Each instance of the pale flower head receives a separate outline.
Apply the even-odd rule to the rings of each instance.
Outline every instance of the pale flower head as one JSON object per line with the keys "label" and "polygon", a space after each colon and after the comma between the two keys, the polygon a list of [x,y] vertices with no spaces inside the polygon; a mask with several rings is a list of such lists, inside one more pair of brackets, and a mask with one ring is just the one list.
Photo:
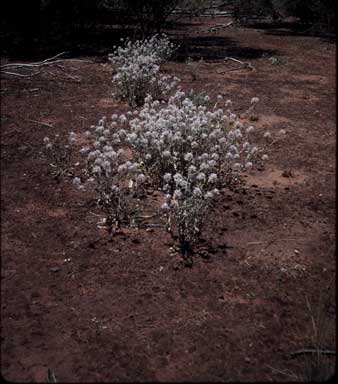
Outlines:
{"label": "pale flower head", "polygon": [[194,158],[193,154],[189,152],[190,153],[186,153],[184,157],[185,160],[189,162],[191,162]]}
{"label": "pale flower head", "polygon": [[197,197],[201,197],[202,196],[202,192],[200,188],[199,187],[195,187],[193,190],[193,195]]}
{"label": "pale flower head", "polygon": [[172,175],[170,173],[166,173],[163,177],[164,181],[167,183],[169,183],[172,179]]}
{"label": "pale flower head", "polygon": [[95,165],[97,166],[94,166],[92,170],[93,174],[100,174],[102,173],[101,168],[102,167]]}
{"label": "pale flower head", "polygon": [[208,181],[208,183],[215,183],[217,180],[217,174],[213,173],[212,172],[209,176]]}
{"label": "pale flower head", "polygon": [[183,196],[181,190],[177,189],[174,191],[173,198],[174,200],[178,200],[182,198]]}
{"label": "pale flower head", "polygon": [[127,173],[128,169],[128,166],[125,164],[121,164],[120,166],[119,164],[118,170],[117,168],[118,173],[123,174]]}
{"label": "pale flower head", "polygon": [[204,195],[205,199],[210,200],[214,198],[214,195],[212,191],[208,191],[205,195],[205,197]]}
{"label": "pale flower head", "polygon": [[81,184],[81,179],[78,177],[74,177],[73,180],[73,185],[76,185],[74,186],[79,187]]}
{"label": "pale flower head", "polygon": [[161,210],[165,211],[169,211],[170,209],[170,207],[167,202],[163,203],[161,206]]}
{"label": "pale flower head", "polygon": [[143,184],[146,180],[146,176],[142,173],[140,174],[138,174],[136,180],[138,184]]}
{"label": "pale flower head", "polygon": [[197,175],[196,179],[199,181],[204,182],[206,180],[206,176],[205,173],[201,172]]}

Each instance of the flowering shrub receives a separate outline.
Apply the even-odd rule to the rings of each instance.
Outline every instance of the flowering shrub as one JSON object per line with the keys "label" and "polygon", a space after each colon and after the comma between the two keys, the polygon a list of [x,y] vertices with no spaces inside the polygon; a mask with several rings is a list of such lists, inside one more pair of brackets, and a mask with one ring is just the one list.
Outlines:
{"label": "flowering shrub", "polygon": [[109,59],[116,68],[116,73],[113,77],[112,81],[116,90],[113,95],[120,99],[128,101],[129,105],[134,106],[142,105],[147,94],[150,94],[157,99],[163,98],[166,95],[176,86],[179,81],[178,77],[167,76],[160,73],[160,62],[169,58],[174,49],[174,45],[170,42],[166,36],[162,36],[154,35],[153,37],[140,41],[133,42],[127,38],[123,47],[118,47],[114,53],[109,55]]}
{"label": "flowering shrub", "polygon": [[[232,183],[240,181],[241,172],[251,170],[256,164],[269,159],[265,151],[254,144],[254,127],[246,122],[259,101],[257,97],[251,98],[251,105],[241,117],[233,113],[231,100],[225,100],[220,94],[213,103],[208,94],[191,92],[186,94],[179,87],[171,97],[168,93],[174,89],[179,79],[161,75],[159,71],[159,63],[170,56],[174,48],[167,38],[154,35],[151,39],[133,42],[126,40],[124,47],[119,47],[109,58],[116,67],[116,73],[113,78],[113,82],[116,86],[118,96],[127,100],[131,106],[144,104],[139,110],[129,111],[124,115],[113,114],[110,120],[104,117],[86,133],[87,144],[79,151],[86,161],[82,176],[73,178],[73,183],[77,188],[94,192],[98,203],[105,215],[105,222],[110,231],[130,224],[133,213],[138,209],[137,197],[148,182],[163,192],[163,199],[161,209],[167,220],[167,228],[173,236],[178,239],[182,256],[186,261],[190,261],[194,243],[198,240],[206,210],[214,205],[221,188],[228,188]],[[68,152],[71,146],[55,147],[60,151],[58,155],[52,151],[54,147],[49,138],[45,138],[46,149],[55,157],[55,164],[69,163]],[[263,136],[268,142],[273,143],[270,132],[265,132]],[[69,140],[70,145],[76,141],[75,134],[71,132]],[[284,135],[286,131],[280,130],[280,136]],[[162,95],[168,95],[168,99],[164,100]]]}
{"label": "flowering shrub", "polygon": [[[105,116],[85,134],[88,143],[79,150],[85,161],[83,174],[74,178],[73,183],[77,188],[94,192],[98,203],[105,215],[105,222],[110,231],[130,224],[133,213],[139,208],[137,198],[147,183],[160,189],[163,194],[161,210],[167,221],[167,228],[174,238],[178,239],[182,257],[190,263],[193,247],[199,237],[206,211],[215,204],[221,188],[226,188],[239,180],[242,172],[251,170],[256,164],[269,159],[263,148],[259,149],[254,143],[253,133],[255,128],[232,112],[232,102],[218,95],[216,102],[212,102],[208,95],[191,93],[186,94],[179,89],[166,101],[154,100],[152,96],[148,95],[142,108],[119,115],[113,114],[109,120]],[[72,131],[69,137],[69,144],[64,147],[52,145],[48,137],[44,139],[47,151],[55,157],[55,164],[69,163],[68,152],[77,139]],[[263,136],[270,144],[274,143],[270,132],[265,132]],[[252,98],[249,113],[258,102],[258,98]],[[285,130],[280,130],[279,137],[285,136]]]}
{"label": "flowering shrub", "polygon": [[[242,123],[238,116],[231,112],[231,100],[224,102],[222,96],[218,96],[217,101],[212,110],[208,110],[207,106],[201,104],[210,103],[209,95],[203,96],[200,104],[195,103],[183,91],[179,90],[166,103],[155,100],[149,95],[146,97],[144,106],[140,111],[136,111],[130,116],[128,129],[122,128],[116,134],[123,145],[131,149],[138,163],[142,166],[147,177],[156,185],[161,188],[165,196],[162,208],[168,218],[168,228],[179,240],[181,251],[184,257],[190,257],[192,246],[201,230],[202,218],[206,210],[214,203],[220,187],[227,187],[231,182],[236,181],[242,171],[252,169],[257,160],[264,160],[268,157],[252,143],[251,135],[255,128]],[[219,107],[224,106],[225,110]]]}
{"label": "flowering shrub", "polygon": [[140,171],[140,164],[130,161],[127,151],[120,147],[120,137],[112,131],[117,123],[122,125],[127,121],[120,117],[119,120],[117,115],[113,115],[111,124],[108,128],[105,124],[107,119],[104,117],[100,120],[97,126],[92,126],[91,131],[87,131],[86,134],[89,144],[81,148],[80,153],[84,158],[86,164],[82,178],[78,177],[73,178],[73,182],[79,189],[90,190],[95,193],[97,202],[101,208],[105,215],[105,223],[110,232],[118,229],[122,226],[129,224],[131,215],[136,208],[133,203],[138,192],[142,188],[146,178],[144,174]]}
{"label": "flowering shrub", "polygon": [[[261,151],[251,143],[251,134],[254,130],[254,126],[247,126],[240,121],[239,117],[231,112],[230,108],[232,104],[229,100],[224,103],[221,95],[211,111],[205,105],[197,105],[183,92],[179,90],[169,99],[168,103],[161,103],[148,96],[142,109],[129,120],[129,133],[120,130],[118,134],[124,137],[124,142],[132,148],[139,162],[143,164],[148,175],[162,187],[166,186],[169,176],[178,173],[185,177],[189,177],[189,181],[207,179],[212,173],[222,176],[216,180],[218,185],[226,186],[230,178],[237,177],[239,172],[244,169],[251,169],[255,160],[262,155]],[[226,111],[218,107],[221,103],[225,104]],[[209,102],[210,98],[206,94],[204,101]]]}

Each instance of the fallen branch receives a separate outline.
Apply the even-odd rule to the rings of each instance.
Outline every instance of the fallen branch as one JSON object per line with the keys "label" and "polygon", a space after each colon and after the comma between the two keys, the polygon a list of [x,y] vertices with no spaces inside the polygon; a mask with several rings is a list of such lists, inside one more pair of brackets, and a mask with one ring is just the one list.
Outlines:
{"label": "fallen branch", "polygon": [[223,59],[225,60],[223,61],[225,61],[229,60],[234,61],[243,65],[247,64],[237,59],[231,57],[227,57]]}
{"label": "fallen branch", "polygon": [[290,353],[291,356],[296,356],[302,354],[321,354],[332,355],[336,355],[336,351],[330,350],[309,349],[308,349],[301,349]]}
{"label": "fallen branch", "polygon": [[6,68],[10,67],[12,68],[31,67],[40,67],[55,64],[62,62],[79,62],[92,63],[94,62],[89,60],[71,59],[60,59],[58,60],[46,62],[36,63],[19,63],[7,64],[3,66],[0,67],[2,68]]}
{"label": "fallen branch", "polygon": [[217,73],[222,74],[232,71],[242,69],[247,69],[254,70],[254,67],[250,64],[252,63],[246,63],[234,58],[230,57],[226,57],[225,59],[224,57],[224,61],[226,61],[230,60],[240,64],[242,65],[239,67],[232,68],[222,71],[217,71]]}
{"label": "fallen branch", "polygon": [[154,214],[152,215],[146,215],[133,217],[136,219],[147,219],[152,218],[157,216]]}
{"label": "fallen branch", "polygon": [[29,63],[9,63],[1,66],[0,68],[15,67],[34,66],[38,66],[52,60],[55,60],[56,58],[61,56],[65,54],[67,52],[63,52],[61,53],[56,55],[50,58],[48,58],[42,61],[43,62]]}
{"label": "fallen branch", "polygon": [[132,228],[138,228],[136,229],[145,228],[165,228],[165,225],[156,223],[136,223],[128,225],[130,226],[128,227]]}
{"label": "fallen branch", "polygon": [[0,72],[5,74],[21,77],[31,77],[37,75],[41,73],[41,71],[33,73],[27,74],[23,74],[12,72],[3,71],[1,70]]}
{"label": "fallen branch", "polygon": [[7,69],[31,68],[41,68],[45,66],[54,65],[63,62],[77,62],[94,63],[89,60],[73,59],[60,59],[58,58],[67,53],[68,52],[62,52],[50,58],[48,58],[40,62],[26,63],[10,63],[0,66],[0,72],[5,74],[10,75],[21,77],[30,77],[35,76],[41,73],[43,71],[34,72],[26,74],[19,73],[15,72],[8,72]]}
{"label": "fallen branch", "polygon": [[33,122],[37,124],[51,128],[55,128],[50,124],[45,123],[38,121],[29,119],[25,119],[26,121]]}
{"label": "fallen branch", "polygon": [[285,238],[281,238],[283,239],[278,239],[270,240],[260,241],[247,243],[247,245],[257,245],[265,243],[271,243],[281,241],[302,241],[301,239]]}
{"label": "fallen branch", "polygon": [[50,58],[48,58],[40,62],[26,63],[11,63],[5,64],[0,67],[1,69],[11,67],[15,67],[13,68],[20,67],[41,67],[41,66],[53,64],[61,62],[69,61],[82,62],[93,63],[93,62],[89,60],[75,59],[61,59],[55,60],[58,58],[67,53],[68,52],[62,52]]}
{"label": "fallen branch", "polygon": [[217,72],[218,74],[222,74],[233,71],[238,70],[250,68],[250,70],[253,70],[253,67],[249,64],[247,64],[244,66],[237,67],[222,71]]}
{"label": "fallen branch", "polygon": [[143,224],[144,227],[155,227],[164,228],[165,226],[166,225],[158,224],[153,224],[149,223],[151,224]]}
{"label": "fallen branch", "polygon": [[198,32],[213,32],[218,30],[222,30],[234,24],[234,22],[232,21],[226,24],[219,24],[212,26],[209,27],[204,29],[199,30]]}
{"label": "fallen branch", "polygon": [[297,375],[290,371],[286,369],[287,370],[283,370],[285,371],[273,367],[267,364],[266,366],[271,369],[271,370],[275,372],[292,378],[297,381],[300,378]]}

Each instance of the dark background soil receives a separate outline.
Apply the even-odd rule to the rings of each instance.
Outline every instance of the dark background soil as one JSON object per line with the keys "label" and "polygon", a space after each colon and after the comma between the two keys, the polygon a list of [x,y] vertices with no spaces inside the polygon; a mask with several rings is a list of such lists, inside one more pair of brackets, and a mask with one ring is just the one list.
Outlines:
{"label": "dark background soil", "polygon": [[[84,57],[94,62],[65,64],[65,68],[51,67],[38,76],[30,78],[1,77],[1,256],[2,291],[1,372],[6,380],[20,382],[44,382],[50,368],[60,382],[198,381],[304,381],[311,355],[290,356],[292,352],[305,348],[336,349],[335,261],[336,93],[335,44],[319,37],[303,36],[284,28],[271,30],[265,26],[245,28],[231,27],[217,33],[197,32],[210,24],[224,23],[223,19],[203,19],[178,27],[173,36],[181,45],[175,59],[162,65],[164,71],[182,78],[182,87],[206,92],[214,96],[220,93],[231,99],[239,112],[245,110],[253,96],[259,97],[257,128],[275,133],[282,128],[287,130],[286,140],[274,144],[267,168],[247,176],[247,182],[243,189],[222,192],[217,205],[207,218],[202,245],[206,252],[195,258],[193,268],[183,268],[169,248],[175,245],[163,228],[125,229],[122,234],[110,237],[104,229],[97,228],[99,210],[73,188],[69,179],[59,184],[48,175],[48,163],[42,153],[42,138],[55,133],[66,134],[72,129],[81,135],[102,116],[126,110],[126,106],[111,99],[111,68],[105,55]],[[335,371],[335,356],[322,354],[317,368],[312,370],[312,378],[323,378]],[[202,59],[195,82],[184,60],[187,56]],[[234,67],[225,57],[232,57],[249,63],[255,68],[219,73]],[[313,320],[320,332],[316,342]],[[148,196],[147,203],[150,211],[154,197]],[[2,64],[12,60],[2,57]]]}

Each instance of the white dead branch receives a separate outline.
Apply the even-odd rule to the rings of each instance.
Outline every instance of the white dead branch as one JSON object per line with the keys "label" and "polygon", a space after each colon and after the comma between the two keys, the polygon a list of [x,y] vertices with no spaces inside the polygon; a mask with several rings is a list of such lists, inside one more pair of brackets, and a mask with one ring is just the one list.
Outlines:
{"label": "white dead branch", "polygon": [[235,23],[232,21],[226,24],[219,24],[208,27],[209,28],[199,30],[199,32],[214,32],[225,29],[225,28],[229,27]]}
{"label": "white dead branch", "polygon": [[51,128],[53,128],[53,125],[45,123],[35,120],[29,119],[24,119],[27,121],[35,123],[39,125],[45,126]]}
{"label": "white dead branch", "polygon": [[252,63],[246,63],[234,58],[230,57],[226,57],[225,59],[224,57],[224,61],[232,61],[237,63],[241,65],[239,66],[225,70],[217,71],[218,74],[224,74],[224,73],[236,70],[245,69],[254,70],[254,67],[250,64]]}
{"label": "white dead branch", "polygon": [[[62,52],[50,58],[48,58],[40,62],[26,63],[10,63],[0,66],[0,73],[20,77],[30,77],[38,75],[43,72],[43,67],[54,65],[58,64],[62,62],[72,62],[93,63],[89,60],[73,59],[59,59],[68,52]],[[13,70],[24,69],[22,68],[29,69],[33,68],[39,70],[27,73],[13,72]],[[72,75],[67,75],[70,77]]]}

